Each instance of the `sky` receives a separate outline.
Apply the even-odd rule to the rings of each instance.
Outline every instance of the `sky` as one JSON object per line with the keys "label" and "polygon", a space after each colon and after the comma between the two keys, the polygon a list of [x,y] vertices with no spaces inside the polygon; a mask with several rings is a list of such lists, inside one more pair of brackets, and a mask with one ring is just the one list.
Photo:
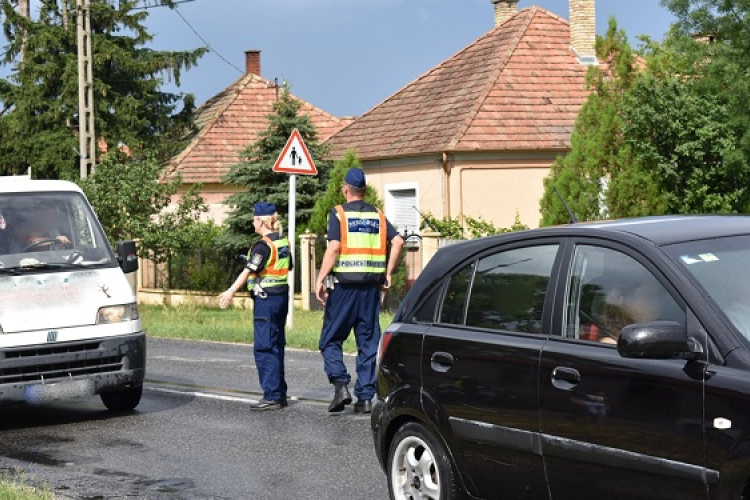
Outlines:
{"label": "sky", "polygon": [[[194,93],[198,105],[228,87],[245,73],[245,50],[261,50],[261,76],[272,81],[287,82],[296,96],[336,116],[358,116],[377,105],[426,72],[458,52],[492,29],[494,22],[492,0],[175,0],[178,4],[176,9],[161,7],[147,8],[146,27],[153,37],[150,47],[160,50],[186,50],[207,46],[211,49],[195,66],[181,76],[180,87],[165,79],[164,91]],[[631,45],[638,46],[638,36],[644,34],[660,41],[674,20],[670,12],[655,0],[596,0],[597,33],[605,34],[610,17],[614,17],[627,34]],[[519,9],[537,5],[569,20],[569,0],[519,0]],[[159,0],[144,0],[143,5],[157,5]]]}
{"label": "sky", "polygon": [[[261,76],[269,80],[287,81],[296,96],[336,116],[358,116],[377,105],[426,72],[466,47],[493,28],[494,12],[491,0],[193,0],[178,5],[176,11],[161,7],[147,9],[149,16],[146,24],[154,37],[154,48],[166,50],[182,50],[207,45],[213,50],[181,78],[180,88],[166,86],[169,90],[193,93],[199,105],[230,85],[245,73],[245,50],[261,50]],[[638,46],[638,36],[644,34],[660,41],[674,20],[670,12],[655,0],[597,0],[596,5],[597,33],[605,34],[610,17],[614,17],[627,34],[631,45]],[[569,20],[569,0],[519,0],[519,9],[537,5]]]}

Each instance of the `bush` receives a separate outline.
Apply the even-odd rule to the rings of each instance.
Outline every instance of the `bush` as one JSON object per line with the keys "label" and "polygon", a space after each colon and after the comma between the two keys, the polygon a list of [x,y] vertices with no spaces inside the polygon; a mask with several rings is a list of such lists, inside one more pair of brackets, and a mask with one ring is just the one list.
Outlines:
{"label": "bush", "polygon": [[218,292],[225,290],[235,277],[233,271],[236,266],[232,262],[234,258],[214,248],[197,249],[194,253],[187,255],[176,255],[170,258],[171,288],[197,291]]}

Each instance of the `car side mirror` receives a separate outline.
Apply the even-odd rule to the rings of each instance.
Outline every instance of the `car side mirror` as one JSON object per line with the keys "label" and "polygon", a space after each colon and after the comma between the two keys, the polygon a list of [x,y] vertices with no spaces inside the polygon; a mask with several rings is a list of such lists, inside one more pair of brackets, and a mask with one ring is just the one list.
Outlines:
{"label": "car side mirror", "polygon": [[654,321],[652,322],[631,324],[623,328],[618,338],[617,349],[621,356],[629,358],[672,359],[684,359],[688,360],[697,359],[701,353],[694,343],[690,342],[683,326],[679,323],[672,321]]}
{"label": "car side mirror", "polygon": [[139,267],[138,262],[136,243],[132,240],[118,241],[116,245],[117,260],[124,274],[131,273],[137,271]]}

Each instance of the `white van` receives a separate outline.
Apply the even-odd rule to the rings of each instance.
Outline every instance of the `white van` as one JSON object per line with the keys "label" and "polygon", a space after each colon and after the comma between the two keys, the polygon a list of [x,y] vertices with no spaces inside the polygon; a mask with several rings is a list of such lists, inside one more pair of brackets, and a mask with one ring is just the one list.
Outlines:
{"label": "white van", "polygon": [[26,177],[0,177],[0,402],[21,401],[34,404],[99,394],[105,406],[112,411],[131,411],[140,401],[145,373],[146,342],[139,315],[134,291],[125,275],[138,269],[135,244],[131,241],[118,243],[115,255],[85,195],[77,185],[68,181],[30,180]]}

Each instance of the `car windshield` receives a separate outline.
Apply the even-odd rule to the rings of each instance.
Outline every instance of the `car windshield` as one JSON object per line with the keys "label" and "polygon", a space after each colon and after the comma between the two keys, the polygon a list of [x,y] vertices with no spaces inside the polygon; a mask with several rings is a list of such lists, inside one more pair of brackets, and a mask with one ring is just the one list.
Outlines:
{"label": "car windshield", "polygon": [[750,265],[750,236],[733,236],[695,241],[672,245],[665,249],[671,257],[696,278],[711,298],[724,312],[740,333],[750,340]]}
{"label": "car windshield", "polygon": [[109,267],[117,265],[111,248],[86,200],[79,192],[44,192],[40,193],[0,193],[0,271],[11,272],[38,270],[51,271],[73,267]]}

